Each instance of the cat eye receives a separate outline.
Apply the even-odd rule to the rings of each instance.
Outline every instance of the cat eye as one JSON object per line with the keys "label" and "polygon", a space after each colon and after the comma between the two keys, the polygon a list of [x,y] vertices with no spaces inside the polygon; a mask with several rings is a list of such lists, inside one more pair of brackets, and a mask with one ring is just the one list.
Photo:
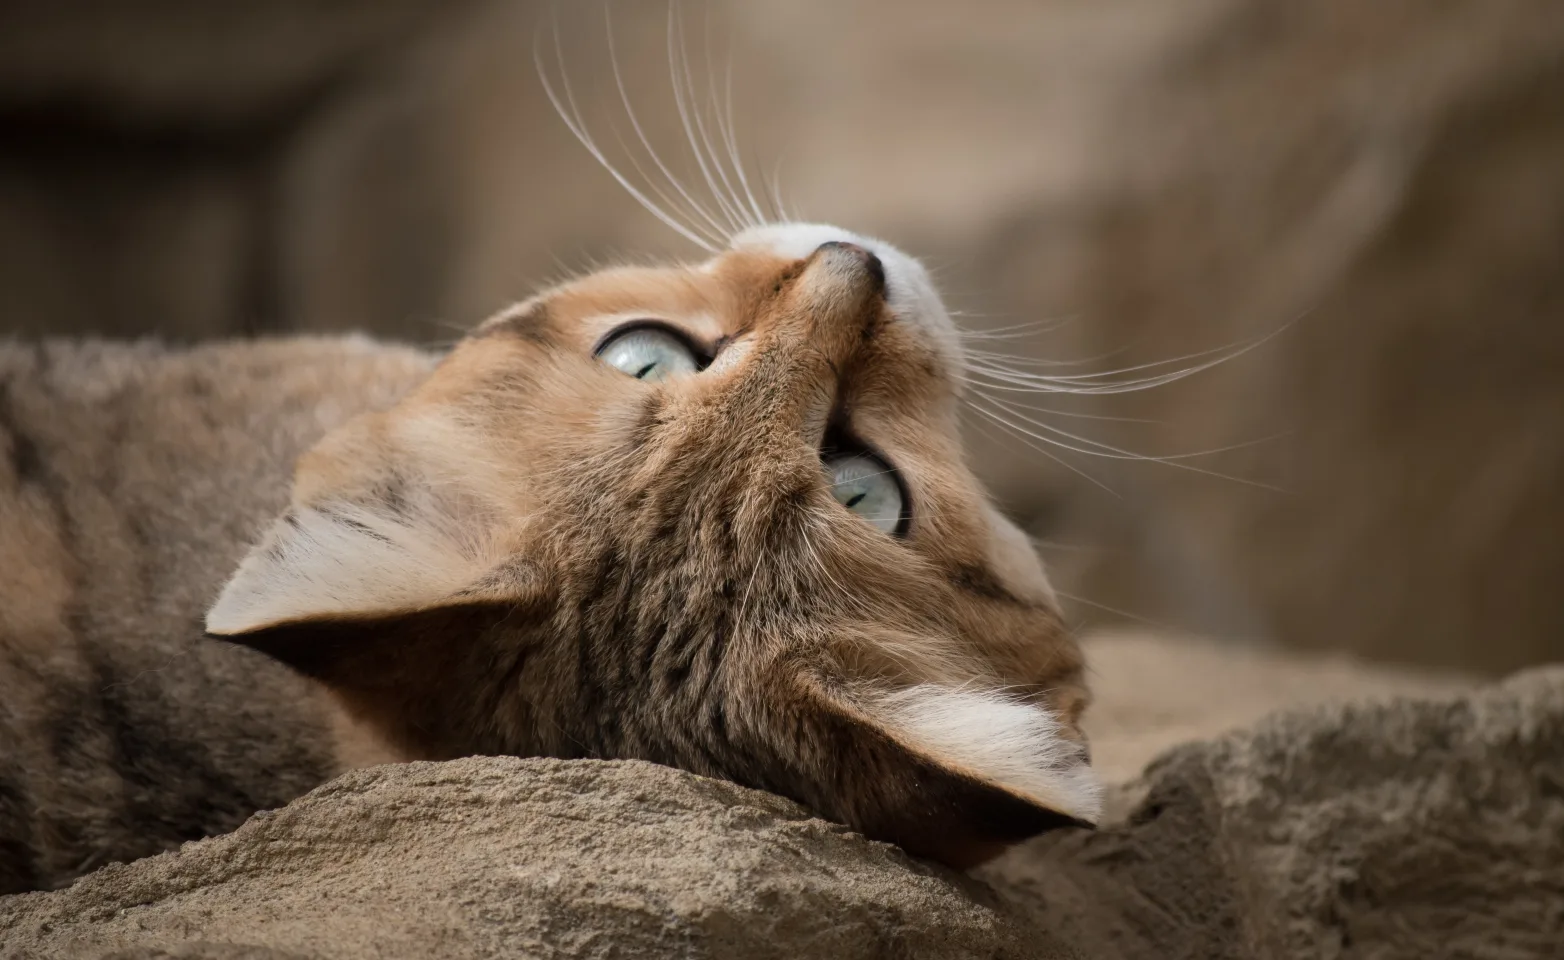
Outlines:
{"label": "cat eye", "polygon": [[705,365],[696,350],[687,338],[662,325],[643,323],[622,328],[610,334],[597,349],[596,354],[606,364],[640,380],[655,381],[695,373]]}
{"label": "cat eye", "polygon": [[904,497],[901,484],[894,471],[879,458],[866,454],[856,454],[827,459],[824,464],[834,498],[849,510],[888,535],[897,536],[904,532]]}

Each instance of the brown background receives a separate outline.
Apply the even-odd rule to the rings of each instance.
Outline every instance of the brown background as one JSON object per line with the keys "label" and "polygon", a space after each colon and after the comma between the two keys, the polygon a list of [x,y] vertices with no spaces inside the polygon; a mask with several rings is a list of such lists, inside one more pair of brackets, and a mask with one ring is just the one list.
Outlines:
{"label": "brown background", "polygon": [[[739,136],[751,174],[774,172],[799,213],[883,236],[927,259],[951,302],[977,328],[1056,320],[991,345],[1036,360],[1084,360],[1068,374],[1124,368],[1275,336],[1241,357],[1174,385],[1113,397],[994,396],[1051,411],[1028,414],[1056,429],[1159,457],[1247,443],[1227,453],[1161,463],[1036,450],[973,412],[975,460],[1008,508],[1036,533],[1079,622],[1098,624],[1125,616],[1232,640],[1352,651],[1384,659],[1500,670],[1564,655],[1564,27],[1555,0],[977,0],[963,1],[714,0],[679,7],[695,78],[720,89],[731,58]],[[633,204],[555,118],[535,74],[535,39],[550,58],[553,16],[578,100],[607,148],[627,129],[607,61],[606,8],[631,100],[658,149],[688,175],[669,83],[666,4],[381,0],[324,4],[298,0],[21,3],[0,5],[0,330],[22,334],[205,337],[351,328],[434,344],[562,273],[625,256],[687,255],[692,249]]]}

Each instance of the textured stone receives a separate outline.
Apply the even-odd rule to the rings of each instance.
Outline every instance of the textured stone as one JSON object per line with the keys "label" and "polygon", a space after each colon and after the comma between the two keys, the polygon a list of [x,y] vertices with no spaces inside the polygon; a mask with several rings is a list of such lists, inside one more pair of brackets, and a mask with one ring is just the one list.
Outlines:
{"label": "textured stone", "polygon": [[1329,705],[1275,715],[1241,732],[1172,750],[1121,791],[1128,813],[1102,831],[1042,837],[983,872],[1018,912],[1090,956],[1153,960],[1245,958],[1555,958],[1564,921],[1564,667],[1538,669],[1462,698]]}
{"label": "textured stone", "polygon": [[[1343,649],[1384,659],[1501,671],[1564,656],[1564,541],[1554,533],[1564,525],[1564,382],[1556,374],[1564,362],[1564,177],[1564,23],[1549,0],[1506,0],[1478,5],[1339,0],[1220,0],[1155,55],[1112,111],[1116,122],[1094,147],[1096,181],[1071,202],[1040,198],[994,229],[982,255],[987,287],[1019,313],[1083,318],[1055,338],[1040,337],[1026,348],[1113,359],[1081,369],[1123,368],[1274,338],[1241,357],[1179,384],[1075,406],[1078,411],[1142,419],[1136,423],[1052,421],[1058,427],[1152,456],[1240,448],[1167,464],[1075,456],[1074,463],[1119,495],[1066,475],[1067,499],[1037,529],[1095,552],[1049,554],[1072,571],[1062,586],[1073,595],[1208,634],[1270,637],[1290,646]],[[1178,467],[1194,467],[1274,486],[1267,490]]]}
{"label": "textured stone", "polygon": [[911,860],[893,847],[871,842],[772,796],[645,763],[474,758],[442,764],[410,764],[350,773],[278,811],[260,814],[235,833],[127,865],[111,865],[57,893],[19,895],[0,902],[0,936],[14,956],[90,956],[113,949],[196,950],[195,956],[229,956],[182,945],[187,940],[256,945],[290,953],[334,958],[468,956],[797,958],[856,957],[1037,956],[1022,925],[996,912],[990,892],[973,881]]}
{"label": "textured stone", "polygon": [[[1459,956],[1503,960],[1552,957],[1564,919],[1564,667],[1540,669],[1460,697],[1360,700],[1374,690],[1435,688],[1434,681],[1282,659],[1226,671],[1228,679],[1278,691],[1289,677],[1314,677],[1319,694],[1352,699],[1276,714],[1240,730],[1174,748],[1134,780],[1114,787],[1108,820],[1097,832],[1063,831],[1037,838],[968,877],[920,863],[766,794],[644,763],[493,759],[382,767],[347,775],[274,812],[259,814],[237,832],[129,864],[111,864],[64,890],[0,898],[0,958],[99,957],[243,960],[308,957],[733,957],[1124,958],[1128,960]],[[1221,726],[1247,709],[1219,703],[1203,711],[1147,682],[1138,691],[1188,730]],[[1222,671],[1196,656],[1164,672],[1163,685]],[[1134,707],[1122,691],[1109,694],[1102,731],[1132,727],[1112,717]]]}

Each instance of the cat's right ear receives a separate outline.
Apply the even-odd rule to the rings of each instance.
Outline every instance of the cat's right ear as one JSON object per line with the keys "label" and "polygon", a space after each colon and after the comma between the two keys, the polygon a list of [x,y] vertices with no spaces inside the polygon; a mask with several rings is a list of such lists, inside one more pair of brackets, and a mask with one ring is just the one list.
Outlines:
{"label": "cat's right ear", "polygon": [[477,536],[464,537],[455,520],[434,506],[370,497],[291,505],[243,560],[207,614],[206,631],[213,636],[237,640],[263,632],[285,630],[290,624],[371,622],[392,619],[446,606],[513,602],[530,589],[524,568],[480,548]]}
{"label": "cat's right ear", "polygon": [[[396,741],[407,742],[412,733],[395,728],[406,723],[429,732],[464,701],[463,685],[472,671],[493,672],[506,648],[474,641],[501,622],[519,624],[542,592],[543,581],[506,534],[501,514],[485,504],[479,467],[462,463],[448,432],[371,417],[347,426],[301,459],[292,502],[240,564],[205,617],[208,636],[255,649],[330,687]],[[440,743],[421,744],[420,753],[439,754]]]}
{"label": "cat's right ear", "polygon": [[518,611],[538,595],[540,583],[528,564],[516,558],[487,557],[449,528],[449,520],[381,503],[329,502],[291,506],[244,559],[209,611],[205,623],[207,635],[258,650],[307,675],[342,690],[398,686],[404,676],[430,678],[439,673],[427,659],[434,655],[444,656],[491,623]]}

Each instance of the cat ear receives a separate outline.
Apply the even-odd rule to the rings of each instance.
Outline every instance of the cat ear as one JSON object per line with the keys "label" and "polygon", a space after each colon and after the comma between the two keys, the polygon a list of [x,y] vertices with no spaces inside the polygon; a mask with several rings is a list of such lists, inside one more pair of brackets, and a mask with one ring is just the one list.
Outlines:
{"label": "cat ear", "polygon": [[1101,791],[1083,744],[1066,735],[1064,725],[1042,706],[996,692],[929,684],[893,688],[868,685],[842,686],[817,678],[804,678],[803,690],[828,770],[821,796],[806,798],[873,837],[894,842],[908,851],[964,870],[988,860],[1017,842],[1058,827],[1091,827],[1101,814]]}
{"label": "cat ear", "polygon": [[[207,635],[254,648],[339,689],[393,689],[404,663],[410,675],[420,673],[417,657],[444,656],[438,646],[512,612],[537,593],[538,580],[499,532],[504,526],[478,493],[477,472],[451,453],[454,444],[433,444],[420,424],[369,416],[330,436],[300,461],[292,503],[243,560],[206,615]],[[426,450],[445,450],[445,459],[417,455]]]}
{"label": "cat ear", "polygon": [[206,632],[219,637],[236,637],[292,623],[325,620],[367,620],[414,612],[449,603],[463,593],[481,587],[498,558],[483,555],[455,526],[456,521],[426,504],[410,508],[405,501],[371,498],[364,500],[332,500],[290,507],[248,554],[207,613]]}
{"label": "cat ear", "polygon": [[323,684],[385,743],[407,758],[442,759],[471,752],[470,729],[482,729],[470,678],[508,671],[522,653],[512,644],[479,640],[501,623],[511,627],[524,621],[530,603],[539,597],[540,579],[523,559],[499,556],[480,534],[492,524],[453,508],[448,485],[417,489],[401,483],[395,497],[371,490],[290,507],[243,561],[208,613],[205,629],[211,637],[254,649]]}

